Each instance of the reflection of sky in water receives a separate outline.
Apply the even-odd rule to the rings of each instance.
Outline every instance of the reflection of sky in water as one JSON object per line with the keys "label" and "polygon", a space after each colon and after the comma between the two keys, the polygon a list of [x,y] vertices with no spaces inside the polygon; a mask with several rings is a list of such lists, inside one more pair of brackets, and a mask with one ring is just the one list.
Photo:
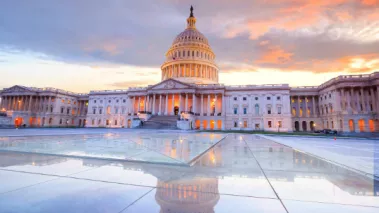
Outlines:
{"label": "reflection of sky in water", "polygon": [[118,159],[144,161],[162,163],[187,163],[200,154],[205,151],[211,146],[221,140],[226,135],[207,133],[164,133],[148,134],[139,132],[137,133],[127,132],[129,133],[109,133],[102,135],[80,135],[58,136],[39,136],[2,138],[0,145],[1,150],[39,153],[70,156],[92,157],[101,158]]}

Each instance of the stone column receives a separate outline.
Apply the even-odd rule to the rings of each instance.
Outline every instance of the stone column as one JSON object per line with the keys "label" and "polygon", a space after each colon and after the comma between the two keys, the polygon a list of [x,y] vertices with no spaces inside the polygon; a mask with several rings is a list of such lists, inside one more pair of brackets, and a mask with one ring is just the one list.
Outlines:
{"label": "stone column", "polygon": [[168,115],[168,104],[169,106],[168,101],[168,95],[166,92],[165,103],[165,115]]}
{"label": "stone column", "polygon": [[135,108],[136,96],[133,96],[132,107],[132,113],[134,116],[135,110]]}
{"label": "stone column", "polygon": [[371,97],[370,95],[371,99],[371,102],[373,106],[373,112],[378,111],[377,106],[377,104],[375,94],[372,86],[370,89],[370,91]]}
{"label": "stone column", "polygon": [[[369,93],[371,94],[369,90],[369,88],[367,88],[366,91],[366,97],[365,95],[366,99],[365,102],[366,100],[366,112],[371,112],[371,108],[370,101]],[[372,103],[373,107],[373,111],[374,110],[374,106]],[[369,125],[368,126],[369,128]]]}
{"label": "stone column", "polygon": [[192,108],[194,113],[198,112],[197,111],[196,104],[196,96],[194,92],[192,96],[193,96],[192,99],[193,97],[192,104]]}
{"label": "stone column", "polygon": [[188,112],[188,93],[186,93],[185,106],[185,111]]}
{"label": "stone column", "polygon": [[156,96],[157,95],[153,94],[153,103],[152,110],[152,114],[155,115],[155,108],[156,100]]}
{"label": "stone column", "polygon": [[28,110],[29,111],[33,110],[31,109],[32,107],[32,101],[33,97],[30,95],[29,97]]}
{"label": "stone column", "polygon": [[377,91],[376,104],[377,104],[376,107],[378,108],[376,108],[378,115],[379,113],[379,84],[377,87]]}
{"label": "stone column", "polygon": [[162,94],[160,94],[159,97],[159,104],[158,115],[159,115],[163,114],[161,113],[162,103]]}
{"label": "stone column", "polygon": [[315,106],[315,99],[313,95],[312,98],[312,113],[313,115],[311,116],[316,117]]}
{"label": "stone column", "polygon": [[[203,98],[203,94],[201,94],[201,108],[200,106],[201,112],[200,111],[201,115],[201,116],[205,115],[202,113],[204,113],[203,106],[204,102]],[[202,122],[201,121],[201,123],[202,123]]]}
{"label": "stone column", "polygon": [[304,100],[305,104],[305,116],[303,117],[309,117],[308,112],[308,96],[305,96]]}
{"label": "stone column", "polygon": [[210,116],[211,114],[211,109],[210,98],[210,94],[208,94],[207,105],[207,115]]}
{"label": "stone column", "polygon": [[182,102],[182,97],[181,93],[178,94],[179,98],[179,112],[178,112],[180,116],[182,110],[182,106],[181,108]]}
{"label": "stone column", "polygon": [[172,94],[172,115],[175,115],[175,109],[174,111],[175,103],[175,94]]}
{"label": "stone column", "polygon": [[[225,114],[225,102],[224,104],[225,101],[224,94],[221,94],[221,104],[222,104],[221,108],[222,112],[221,111],[221,116],[224,116]],[[249,108],[252,108],[252,106],[251,104]],[[222,121],[222,124],[224,124],[224,121]]]}
{"label": "stone column", "polygon": [[215,103],[215,109],[214,116],[217,116],[218,113],[217,104],[218,99],[217,101],[218,96],[217,98],[218,94],[215,94],[215,100],[214,105]]}
{"label": "stone column", "polygon": [[361,96],[360,97],[360,101],[362,106],[361,110],[362,112],[366,111],[366,108],[364,98],[364,90],[362,86],[360,89]]}
{"label": "stone column", "polygon": [[137,110],[137,114],[140,110],[141,96],[138,96]]}
{"label": "stone column", "polygon": [[[297,103],[297,109],[298,107],[297,112],[297,117],[300,117],[300,96],[298,96]],[[300,124],[299,123],[299,125],[300,125]]]}

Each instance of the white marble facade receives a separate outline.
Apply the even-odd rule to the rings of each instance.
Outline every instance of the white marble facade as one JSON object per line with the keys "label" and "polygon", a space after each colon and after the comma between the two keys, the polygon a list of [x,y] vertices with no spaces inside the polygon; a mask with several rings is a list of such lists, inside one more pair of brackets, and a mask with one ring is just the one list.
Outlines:
{"label": "white marble facade", "polygon": [[147,120],[152,116],[178,116],[190,120],[193,129],[253,130],[290,132],[295,131],[311,131],[324,128],[333,129],[343,132],[379,132],[379,72],[365,75],[352,75],[336,77],[319,86],[307,87],[291,87],[287,84],[229,86],[218,83],[219,69],[215,62],[215,56],[205,36],[196,29],[196,19],[192,13],[187,20],[187,28],[175,38],[173,43],[166,54],[166,61],[161,65],[162,81],[154,85],[123,90],[92,91],[87,94],[79,94],[52,88],[34,88],[17,85],[0,91],[1,100],[0,109],[2,117],[9,117],[11,125],[34,127],[96,127],[133,128],[133,119]]}

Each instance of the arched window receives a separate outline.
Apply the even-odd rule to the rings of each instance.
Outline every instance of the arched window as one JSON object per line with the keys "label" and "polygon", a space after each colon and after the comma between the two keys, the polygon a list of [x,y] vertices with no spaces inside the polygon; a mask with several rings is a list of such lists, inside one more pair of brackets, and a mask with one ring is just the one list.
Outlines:
{"label": "arched window", "polygon": [[259,105],[257,104],[255,104],[255,115],[259,115]]}
{"label": "arched window", "polygon": [[187,57],[191,56],[190,55],[190,51],[188,51]]}
{"label": "arched window", "polygon": [[193,50],[192,52],[192,57],[196,56],[195,55],[195,52]]}

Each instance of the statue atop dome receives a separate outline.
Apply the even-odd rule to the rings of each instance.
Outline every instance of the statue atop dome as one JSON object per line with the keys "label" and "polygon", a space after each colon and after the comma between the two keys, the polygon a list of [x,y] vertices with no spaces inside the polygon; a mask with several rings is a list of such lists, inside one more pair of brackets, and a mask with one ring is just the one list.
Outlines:
{"label": "statue atop dome", "polygon": [[193,14],[193,6],[191,4],[190,13],[190,17],[194,17]]}

